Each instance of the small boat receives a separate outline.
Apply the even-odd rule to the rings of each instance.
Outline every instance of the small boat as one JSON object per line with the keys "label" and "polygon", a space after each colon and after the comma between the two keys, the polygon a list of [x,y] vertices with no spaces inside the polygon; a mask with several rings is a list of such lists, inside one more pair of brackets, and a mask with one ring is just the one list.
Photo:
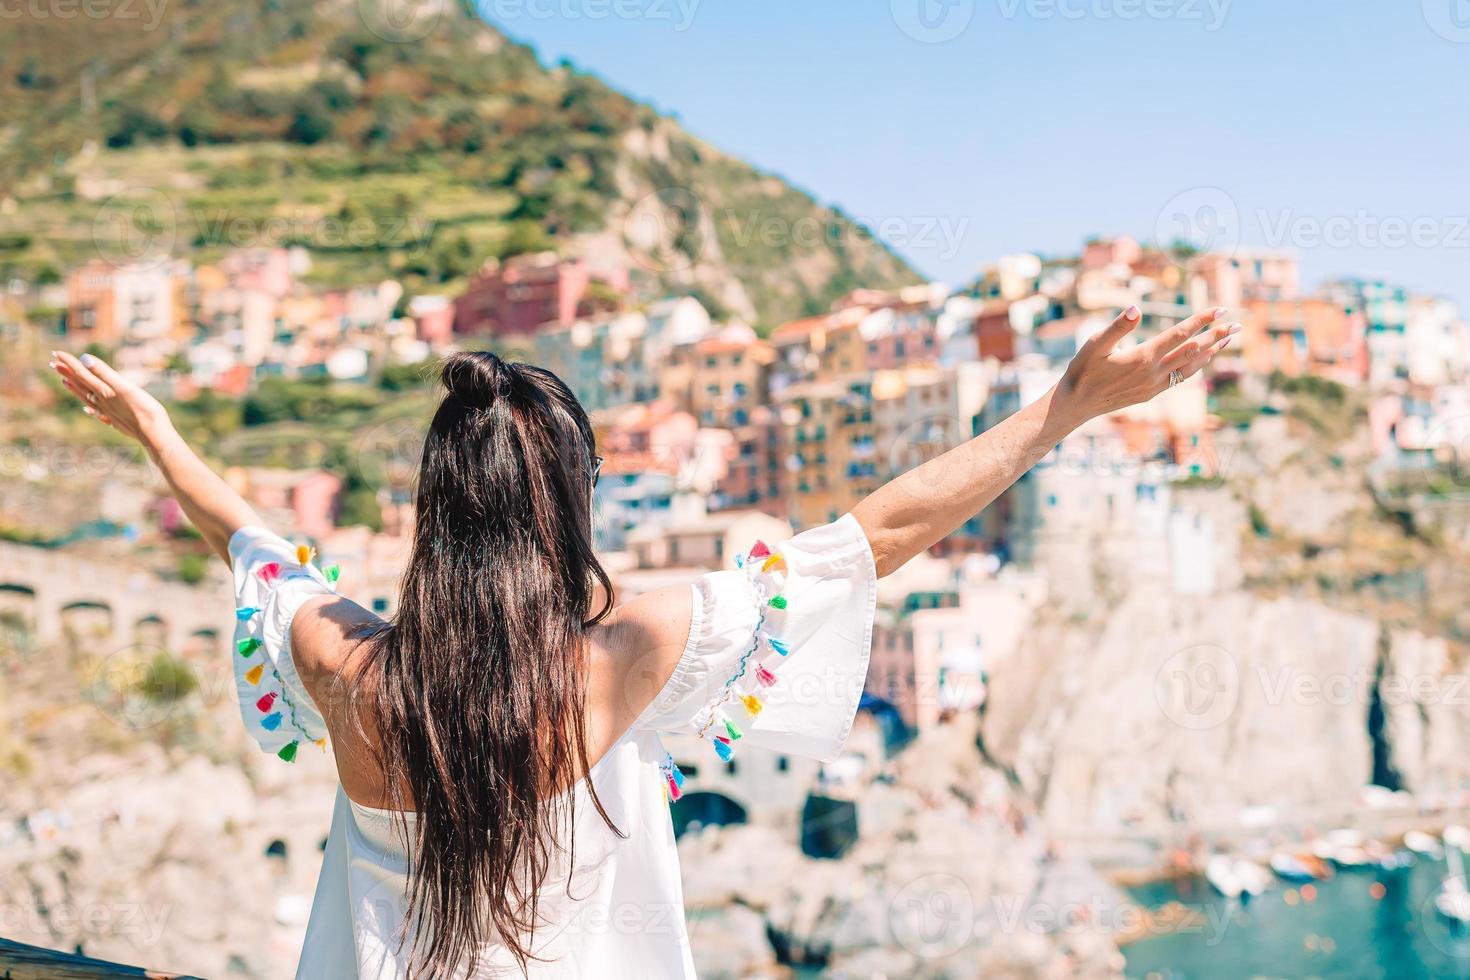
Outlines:
{"label": "small boat", "polygon": [[1365,847],[1348,846],[1335,848],[1330,858],[1337,867],[1344,870],[1361,870],[1375,866],[1380,862]]}
{"label": "small boat", "polygon": [[1233,859],[1221,854],[1210,858],[1206,865],[1205,876],[1210,885],[1227,898],[1239,898],[1243,890],[1243,885],[1235,873]]}
{"label": "small boat", "polygon": [[1461,851],[1455,840],[1461,838],[1459,834],[1451,835],[1451,830],[1464,828],[1447,828],[1445,834],[1446,846],[1446,859],[1450,875],[1443,881],[1440,892],[1435,896],[1435,906],[1438,913],[1460,927],[1470,927],[1470,892],[1466,886],[1465,871]]}
{"label": "small boat", "polygon": [[1270,872],[1264,867],[1256,862],[1243,859],[1236,859],[1236,872],[1242,881],[1246,892],[1252,896],[1260,895],[1269,888],[1273,880]]}
{"label": "small boat", "polygon": [[1434,835],[1424,832],[1415,830],[1405,833],[1403,841],[1405,848],[1419,855],[1437,860],[1443,856],[1444,850],[1439,840]]}
{"label": "small boat", "polygon": [[1310,871],[1304,861],[1294,855],[1286,854],[1276,854],[1271,857],[1270,865],[1274,873],[1286,881],[1299,882],[1314,880],[1315,876]]}
{"label": "small boat", "polygon": [[1415,852],[1405,848],[1391,850],[1381,856],[1378,863],[1382,869],[1391,871],[1407,869],[1414,866],[1418,861]]}
{"label": "small boat", "polygon": [[1271,857],[1270,866],[1273,872],[1284,880],[1294,882],[1307,882],[1321,879],[1329,876],[1332,872],[1321,859],[1311,854],[1301,854],[1279,853]]}
{"label": "small boat", "polygon": [[1450,886],[1458,879],[1450,879],[1435,899],[1436,909],[1440,915],[1463,926],[1470,926],[1470,892],[1467,892],[1461,883],[1458,889]]}
{"label": "small boat", "polygon": [[1270,874],[1263,867],[1249,860],[1217,854],[1206,863],[1205,878],[1215,889],[1228,898],[1240,898],[1244,899],[1261,894],[1270,884]]}

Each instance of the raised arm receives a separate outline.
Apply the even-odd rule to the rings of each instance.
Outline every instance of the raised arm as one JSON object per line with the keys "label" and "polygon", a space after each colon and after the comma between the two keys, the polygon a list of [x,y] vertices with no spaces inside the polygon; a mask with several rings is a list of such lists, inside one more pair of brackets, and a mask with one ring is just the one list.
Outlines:
{"label": "raised arm", "polygon": [[1137,326],[1141,312],[1132,306],[1103,331],[1089,340],[1071,362],[1063,379],[1044,396],[973,439],[894,479],[858,504],[852,512],[867,534],[880,577],[891,573],[971,519],[1049,453],[1065,436],[1090,419],[1152,398],[1170,386],[1171,373],[1177,371],[1181,380],[1199,371],[1241,327],[1219,322],[1226,312],[1223,308],[1196,315],[1145,343],[1119,351],[1118,344]]}
{"label": "raised arm", "polygon": [[261,521],[250,506],[197,456],[174,429],[165,409],[155,398],[93,355],[85,354],[78,358],[68,353],[53,351],[51,365],[67,388],[83,403],[86,414],[138,441],[161,472],[190,520],[213,550],[229,564],[228,543],[235,530]]}

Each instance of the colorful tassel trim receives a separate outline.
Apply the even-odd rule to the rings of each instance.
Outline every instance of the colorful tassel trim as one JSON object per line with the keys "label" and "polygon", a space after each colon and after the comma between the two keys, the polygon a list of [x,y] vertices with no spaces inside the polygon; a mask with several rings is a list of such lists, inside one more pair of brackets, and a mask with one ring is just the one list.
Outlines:
{"label": "colorful tassel trim", "polygon": [[777,652],[781,657],[788,657],[790,654],[790,646],[784,641],[774,637],[767,636],[766,639],[771,648]]}
{"label": "colorful tassel trim", "polygon": [[293,741],[282,748],[277,754],[280,759],[287,762],[294,762],[296,756],[299,742]]}
{"label": "colorful tassel trim", "polygon": [[325,569],[324,574],[327,581],[331,584],[336,584],[340,577],[341,571],[339,565],[333,564]]}
{"label": "colorful tassel trim", "polygon": [[260,567],[257,571],[258,576],[267,584],[272,583],[280,577],[281,567],[278,562],[270,562]]}
{"label": "colorful tassel trim", "polygon": [[743,569],[745,562],[745,556],[742,554],[737,554],[735,558],[735,564],[737,569]]}
{"label": "colorful tassel trim", "polygon": [[763,708],[763,704],[759,698],[751,694],[742,692],[738,697],[746,710],[753,718],[759,715]]}
{"label": "colorful tassel trim", "polygon": [[784,595],[777,595],[769,600],[768,604],[773,608],[785,610],[789,604]]}
{"label": "colorful tassel trim", "polygon": [[316,555],[315,549],[309,545],[299,545],[296,550],[297,559],[297,563],[303,567],[309,564]]}
{"label": "colorful tassel trim", "polygon": [[314,744],[321,750],[325,751],[327,747],[327,739],[325,737],[314,740]]}
{"label": "colorful tassel trim", "polygon": [[761,570],[764,573],[785,570],[786,566],[783,558],[778,554],[773,554],[762,563]]}
{"label": "colorful tassel trim", "polygon": [[237,645],[237,650],[241,656],[249,657],[264,644],[259,638],[252,637],[248,637],[239,641]]}
{"label": "colorful tassel trim", "polygon": [[757,682],[763,687],[773,687],[777,682],[777,677],[768,669],[763,664],[757,666],[756,675]]}
{"label": "colorful tassel trim", "polygon": [[667,801],[676,802],[682,797],[685,778],[670,754],[666,754],[665,759],[659,765],[665,780],[664,794]]}
{"label": "colorful tassel trim", "polygon": [[733,750],[729,741],[722,737],[716,736],[713,741],[714,749],[721,760],[729,762],[733,756]]}
{"label": "colorful tassel trim", "polygon": [[269,692],[256,701],[256,708],[263,713],[270,711],[277,697],[277,692]]}
{"label": "colorful tassel trim", "polygon": [[751,549],[749,553],[749,558],[753,561],[767,558],[771,556],[771,551],[764,543],[758,540]]}
{"label": "colorful tassel trim", "polygon": [[243,622],[248,620],[253,617],[262,610],[257,607],[241,607],[236,609],[235,613],[237,620]]}
{"label": "colorful tassel trim", "polygon": [[744,736],[731,720],[726,719],[724,723],[728,737],[732,742],[740,739]]}
{"label": "colorful tassel trim", "polygon": [[247,682],[254,686],[258,685],[262,677],[264,669],[264,664],[258,664],[249,670],[245,675]]}
{"label": "colorful tassel trim", "polygon": [[266,716],[261,721],[262,727],[268,731],[274,731],[278,729],[282,722],[284,716],[278,711]]}

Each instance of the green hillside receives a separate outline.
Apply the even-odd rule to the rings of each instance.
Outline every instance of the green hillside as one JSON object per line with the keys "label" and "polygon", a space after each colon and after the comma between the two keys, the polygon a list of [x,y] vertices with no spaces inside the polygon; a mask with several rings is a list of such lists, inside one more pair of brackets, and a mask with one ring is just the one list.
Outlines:
{"label": "green hillside", "polygon": [[673,291],[694,292],[718,311],[767,324],[818,310],[853,286],[892,287],[919,280],[910,267],[861,229],[804,193],[693,138],[670,119],[568,66],[546,67],[532,51],[453,5],[404,28],[379,19],[369,1],[309,3],[134,1],[101,18],[22,15],[6,22],[7,43],[0,45],[0,272],[44,281],[93,256],[121,258],[165,249],[206,262],[233,245],[295,244],[312,250],[315,280],[336,285],[397,277],[413,292],[453,292],[484,259],[550,248],[626,256],[645,299]]}

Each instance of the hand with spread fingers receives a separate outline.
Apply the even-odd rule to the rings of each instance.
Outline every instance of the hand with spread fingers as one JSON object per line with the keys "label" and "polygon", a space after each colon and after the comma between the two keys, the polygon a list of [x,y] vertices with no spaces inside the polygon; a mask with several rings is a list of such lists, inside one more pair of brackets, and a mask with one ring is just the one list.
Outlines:
{"label": "hand with spread fingers", "polygon": [[164,406],[155,398],[94,355],[84,354],[79,358],[65,352],[53,351],[50,367],[57,372],[66,388],[82,402],[86,414],[138,441],[169,484],[190,520],[217,554],[229,563],[229,539],[239,528],[260,522],[249,504],[194,453],[174,428]]}
{"label": "hand with spread fingers", "polygon": [[169,421],[167,412],[157,399],[121,375],[99,358],[85,353],[79,358],[65,352],[53,351],[50,367],[57,372],[62,382],[83,404],[86,414],[146,445],[150,435],[167,428]]}
{"label": "hand with spread fingers", "polygon": [[894,479],[861,501],[852,512],[870,542],[878,575],[887,575],[973,518],[1076,429],[1091,419],[1147,400],[1198,372],[1240,329],[1238,324],[1222,322],[1227,310],[1217,309],[1194,316],[1142,344],[1120,349],[1119,344],[1141,321],[1140,309],[1130,306],[1110,326],[1086,342],[1069,366],[1063,379],[1043,396],[968,441]]}
{"label": "hand with spread fingers", "polygon": [[1124,311],[1110,326],[1087,341],[1070,364],[1058,389],[1058,396],[1071,404],[1078,418],[1091,418],[1146,401],[1191,377],[1229,344],[1230,338],[1240,331],[1240,324],[1223,322],[1227,309],[1217,309],[1195,315],[1143,343],[1119,350],[1118,344],[1139,325],[1141,314],[1135,305]]}

